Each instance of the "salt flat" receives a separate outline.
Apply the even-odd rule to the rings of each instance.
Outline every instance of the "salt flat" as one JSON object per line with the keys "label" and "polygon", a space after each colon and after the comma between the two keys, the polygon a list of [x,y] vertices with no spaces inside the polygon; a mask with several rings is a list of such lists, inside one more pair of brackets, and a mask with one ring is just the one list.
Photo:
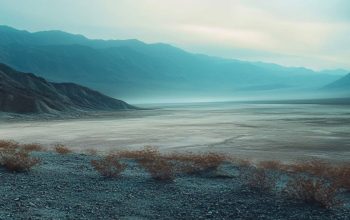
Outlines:
{"label": "salt flat", "polygon": [[4,121],[0,122],[0,138],[16,140],[22,142],[37,142],[47,145],[58,143],[66,144],[77,150],[83,150],[89,148],[95,148],[101,151],[107,151],[113,149],[131,149],[140,148],[146,145],[156,146],[161,150],[212,151],[227,152],[245,157],[260,159],[273,159],[292,160],[307,157],[318,157],[333,160],[350,160],[350,106],[330,105],[283,104],[249,104],[227,103],[204,103],[202,104],[152,105],[153,110],[132,111],[120,112],[106,116],[61,120],[46,120]]}

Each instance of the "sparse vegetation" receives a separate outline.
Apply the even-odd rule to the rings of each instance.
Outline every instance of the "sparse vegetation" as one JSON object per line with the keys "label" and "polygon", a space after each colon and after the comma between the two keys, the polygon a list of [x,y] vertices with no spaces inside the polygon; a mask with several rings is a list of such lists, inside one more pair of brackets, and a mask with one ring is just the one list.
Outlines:
{"label": "sparse vegetation", "polygon": [[174,180],[176,173],[187,173],[192,174],[205,173],[209,172],[216,171],[219,166],[226,160],[226,157],[220,154],[214,153],[197,154],[189,153],[174,153],[163,155],[159,152],[156,148],[148,146],[141,150],[129,151],[122,151],[115,154],[122,158],[133,159],[139,163],[143,168],[149,172],[153,179],[158,180],[165,181]]}
{"label": "sparse vegetation", "polygon": [[163,156],[160,153],[156,148],[151,147],[147,146],[149,147],[145,147],[143,150],[129,151],[123,151],[116,154],[120,157],[124,158],[133,159],[137,161],[141,167],[143,167],[151,176],[154,180],[163,181],[171,181],[175,178],[174,167],[172,163]]}
{"label": "sparse vegetation", "polygon": [[99,160],[92,160],[91,163],[95,170],[99,172],[102,176],[109,178],[112,178],[119,177],[121,173],[125,170],[126,166],[126,165],[119,162],[119,158],[113,154],[110,154]]}
{"label": "sparse vegetation", "polygon": [[139,164],[147,171],[148,171],[151,176],[154,180],[163,181],[170,181],[174,180],[175,176],[174,171],[174,166],[170,162],[165,159],[161,157],[156,157],[152,159],[148,158],[147,159],[139,160]]}
{"label": "sparse vegetation", "polygon": [[252,161],[248,159],[244,159],[233,157],[235,158],[231,158],[230,161],[234,164],[241,167],[252,167],[253,165]]}
{"label": "sparse vegetation", "polygon": [[37,151],[37,152],[41,151],[45,151],[46,149],[41,145],[36,143],[33,143],[29,144],[24,144],[23,146],[23,150],[30,152]]}
{"label": "sparse vegetation", "polygon": [[73,152],[72,151],[72,150],[65,146],[61,144],[56,144],[54,148],[55,151],[60,154],[65,155]]}
{"label": "sparse vegetation", "polygon": [[308,173],[316,176],[323,177],[327,175],[328,175],[329,172],[331,172],[332,166],[327,162],[322,160],[316,159],[312,159],[312,160],[295,163],[288,166],[289,170],[289,171],[297,173]]}
{"label": "sparse vegetation", "polygon": [[261,191],[264,192],[269,192],[273,191],[276,187],[277,179],[275,175],[274,175],[269,174],[266,170],[259,168],[258,169],[254,168],[247,171],[243,174],[243,177],[249,187],[255,190]]}
{"label": "sparse vegetation", "polygon": [[331,182],[335,185],[339,187],[343,188],[347,190],[350,190],[350,163],[340,164],[330,164],[329,162],[320,160],[309,160],[311,161],[297,163],[287,166],[287,170],[292,172],[295,173],[306,173],[314,176],[320,178],[326,179]]}
{"label": "sparse vegetation", "polygon": [[280,162],[280,161],[275,160],[271,160],[269,161],[263,161],[259,162],[257,166],[260,168],[264,169],[275,170],[280,170],[284,169],[285,165]]}
{"label": "sparse vegetation", "polygon": [[[350,164],[331,164],[325,161],[319,160],[312,160],[304,162],[299,162],[291,164],[283,164],[279,161],[272,160],[268,161],[264,161],[254,164],[249,160],[236,158],[232,158],[228,156],[216,153],[177,153],[161,154],[158,149],[151,147],[145,147],[144,149],[131,151],[122,151],[111,153],[100,159],[90,161],[93,168],[104,177],[111,178],[120,177],[122,172],[126,169],[128,164],[120,161],[127,160],[134,161],[149,174],[155,180],[163,182],[172,182],[178,174],[215,174],[219,167],[226,162],[228,166],[233,165],[240,177],[241,181],[252,189],[264,192],[278,191],[277,183],[282,186],[279,182],[280,175],[284,175],[288,182],[283,191],[288,197],[296,199],[312,204],[317,204],[325,208],[332,208],[341,204],[341,202],[337,197],[338,193],[350,189]],[[7,170],[13,172],[26,172],[36,165],[40,163],[40,159],[32,157],[30,154],[35,151],[42,151],[46,149],[39,144],[20,144],[14,141],[3,141],[0,141],[0,165]],[[69,148],[63,145],[56,145],[54,149],[58,154],[67,154],[72,152]],[[84,151],[90,155],[97,155],[96,149],[88,149]]]}
{"label": "sparse vegetation", "polygon": [[296,176],[290,180],[285,189],[285,191],[289,197],[303,201],[307,203],[316,204],[320,205],[322,207],[327,208],[331,208],[340,205],[341,201],[336,198],[338,189],[334,184],[329,183],[323,179],[308,177]]}
{"label": "sparse vegetation", "polygon": [[345,189],[348,191],[350,191],[350,163],[345,163],[347,164],[343,164],[333,167],[328,174],[328,179],[329,179],[337,186]]}
{"label": "sparse vegetation", "polygon": [[22,146],[16,142],[10,141],[0,141],[0,165],[9,171],[14,172],[25,172],[29,171],[32,167],[40,163],[40,159],[36,158],[33,158],[30,154],[30,150],[28,149],[33,149],[33,147],[27,148],[25,147],[27,146]]}
{"label": "sparse vegetation", "polygon": [[10,149],[14,148],[18,148],[20,145],[20,144],[14,141],[8,140],[0,140],[0,149],[1,151]]}
{"label": "sparse vegetation", "polygon": [[167,160],[174,161],[179,168],[180,171],[183,172],[191,174],[195,174],[206,173],[216,171],[221,164],[227,160],[227,157],[221,154],[213,153],[196,154],[190,153],[175,153],[164,156]]}

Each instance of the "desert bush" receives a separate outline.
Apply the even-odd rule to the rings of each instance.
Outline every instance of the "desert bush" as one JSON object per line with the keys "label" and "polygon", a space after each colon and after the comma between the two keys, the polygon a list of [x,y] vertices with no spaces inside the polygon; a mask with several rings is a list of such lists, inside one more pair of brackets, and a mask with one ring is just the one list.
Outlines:
{"label": "desert bush", "polygon": [[216,171],[220,165],[226,161],[227,157],[221,154],[215,153],[193,154],[195,153],[173,153],[168,155],[164,156],[165,159],[176,162],[176,164],[179,168],[181,172],[196,174],[199,173],[204,173],[209,172]]}
{"label": "desert bush", "polygon": [[286,186],[285,191],[289,197],[303,201],[307,203],[313,204],[317,204],[325,208],[331,208],[340,205],[341,201],[336,198],[338,190],[338,187],[330,183],[323,179],[317,178],[297,176],[290,180]]}
{"label": "desert bush", "polygon": [[284,168],[284,164],[283,164],[279,161],[275,160],[272,160],[268,161],[262,161],[258,163],[257,167],[264,169],[275,170],[283,170]]}
{"label": "desert bush", "polygon": [[58,145],[55,145],[54,149],[57,153],[65,155],[66,154],[68,154],[72,152],[72,150],[65,146],[61,144],[56,144]]}
{"label": "desert bush", "polygon": [[332,182],[337,186],[343,188],[347,190],[350,190],[350,163],[340,164],[330,164],[329,162],[321,160],[315,160],[315,159],[310,161],[297,163],[287,166],[287,170],[296,173],[305,173],[310,174],[316,177],[327,179],[328,181]]}
{"label": "desert bush", "polygon": [[29,152],[38,151],[43,151],[46,149],[41,145],[36,143],[32,143],[30,144],[26,144],[22,145],[22,149],[25,151]]}
{"label": "desert bush", "polygon": [[160,157],[160,153],[155,147],[149,146],[145,146],[144,148],[140,150],[126,151],[120,151],[114,154],[121,158],[124,158],[138,160],[145,160],[152,159],[156,157]]}
{"label": "desert bush", "polygon": [[175,170],[173,164],[166,158],[162,155],[160,153],[156,148],[150,146],[146,146],[143,150],[125,151],[120,151],[115,154],[117,157],[135,160],[138,164],[148,172],[154,180],[163,181],[172,181],[175,177]]}
{"label": "desert bush", "polygon": [[329,171],[327,175],[329,180],[333,181],[333,183],[337,186],[345,189],[348,191],[350,191],[350,163],[346,163],[348,164],[341,164],[334,167]]}
{"label": "desert bush", "polygon": [[149,173],[154,180],[163,181],[170,181],[174,180],[175,177],[174,168],[173,164],[163,156],[160,153],[156,148],[148,146],[147,146],[142,150],[125,152],[121,155],[128,158],[134,158],[139,164],[141,166]]}
{"label": "desert bush", "polygon": [[254,166],[253,165],[253,164],[251,160],[239,158],[234,157],[230,159],[231,163],[232,163],[240,167],[244,167],[245,168]]}
{"label": "desert bush", "polygon": [[175,177],[174,168],[173,164],[161,157],[156,157],[152,159],[146,159],[140,160],[138,161],[141,166],[149,173],[154,180],[161,181],[170,181],[174,180]]}
{"label": "desert bush", "polygon": [[269,174],[266,170],[253,168],[247,171],[243,172],[241,176],[242,178],[245,182],[247,186],[258,191],[269,192],[274,191],[272,190],[276,188],[277,180],[277,179],[276,175]]}
{"label": "desert bush", "polygon": [[112,154],[110,154],[99,160],[93,160],[92,159],[91,164],[94,168],[97,171],[103,176],[108,178],[112,178],[119,177],[121,173],[125,170],[126,166],[126,165],[119,162],[119,158],[116,156]]}
{"label": "desert bush", "polygon": [[18,148],[20,145],[20,144],[14,141],[8,140],[0,140],[0,150],[6,150],[14,148]]}
{"label": "desert bush", "polygon": [[40,163],[40,159],[31,157],[28,151],[26,151],[21,148],[17,145],[11,145],[12,147],[1,148],[0,153],[0,165],[9,171],[14,172],[25,172],[29,171],[32,167]]}
{"label": "desert bush", "polygon": [[321,160],[317,159],[313,159],[309,161],[300,162],[292,164],[288,166],[288,171],[299,173],[308,173],[319,177],[323,177],[327,175],[332,170],[332,166],[328,162]]}

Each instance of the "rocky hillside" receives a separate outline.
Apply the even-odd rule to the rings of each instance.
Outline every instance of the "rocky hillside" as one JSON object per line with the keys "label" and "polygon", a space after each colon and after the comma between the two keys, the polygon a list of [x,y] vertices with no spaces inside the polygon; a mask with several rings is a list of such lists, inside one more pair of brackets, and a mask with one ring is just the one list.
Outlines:
{"label": "rocky hillside", "polygon": [[112,98],[90,89],[73,83],[52,83],[45,80],[30,73],[23,73],[15,70],[4,64],[0,64],[0,111],[6,112],[25,113],[57,113],[67,111],[104,111],[113,110],[136,109],[132,106],[123,101]]}

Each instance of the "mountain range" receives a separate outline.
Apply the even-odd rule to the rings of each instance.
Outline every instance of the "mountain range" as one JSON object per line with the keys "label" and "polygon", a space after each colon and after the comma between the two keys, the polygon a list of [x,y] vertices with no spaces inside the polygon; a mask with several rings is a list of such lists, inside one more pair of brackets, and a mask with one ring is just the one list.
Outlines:
{"label": "mountain range", "polygon": [[325,91],[331,92],[333,93],[337,93],[339,97],[340,96],[350,97],[350,73],[343,77],[327,85],[322,89]]}
{"label": "mountain range", "polygon": [[167,44],[147,44],[137,40],[92,40],[82,36],[59,31],[45,31],[32,33],[15,29],[7,26],[0,26],[0,62],[5,63],[21,71],[28,72],[34,72],[40,76],[54,82],[72,82],[87,86],[112,96],[130,99],[136,98],[160,96],[164,97],[213,96],[228,96],[249,93],[255,94],[268,93],[277,93],[294,91],[318,89],[339,79],[340,75],[346,72],[337,70],[332,71],[316,72],[305,68],[285,67],[274,64],[251,62],[214,57],[198,54],[193,54]]}
{"label": "mountain range", "polygon": [[35,74],[19,72],[4,64],[0,64],[0,112],[29,113],[56,113],[72,111],[108,111],[113,110],[136,109],[136,108],[122,101],[111,98],[91,89],[72,83],[51,83],[40,77],[33,75]]}

